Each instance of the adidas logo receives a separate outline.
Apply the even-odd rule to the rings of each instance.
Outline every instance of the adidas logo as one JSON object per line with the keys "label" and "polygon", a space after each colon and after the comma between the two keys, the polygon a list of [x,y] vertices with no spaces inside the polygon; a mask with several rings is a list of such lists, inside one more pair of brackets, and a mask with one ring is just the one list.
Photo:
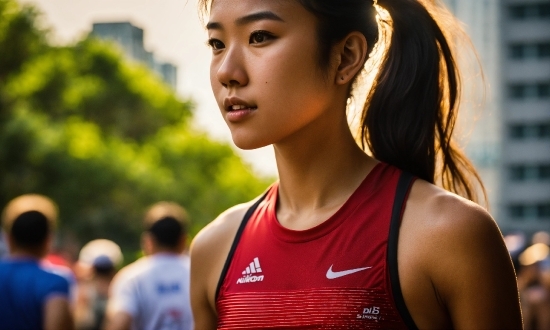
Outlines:
{"label": "adidas logo", "polygon": [[259,258],[256,257],[244,271],[242,272],[243,276],[237,280],[237,284],[249,283],[254,282],[258,282],[263,281],[264,277],[264,275],[254,275],[262,272],[262,270],[259,262]]}

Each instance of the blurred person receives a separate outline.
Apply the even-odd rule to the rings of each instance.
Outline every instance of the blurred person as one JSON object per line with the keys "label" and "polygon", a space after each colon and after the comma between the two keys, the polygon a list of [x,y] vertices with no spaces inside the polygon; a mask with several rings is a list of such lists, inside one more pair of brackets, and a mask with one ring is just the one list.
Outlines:
{"label": "blurred person", "polygon": [[142,249],[146,256],[123,268],[116,276],[111,286],[107,312],[107,322],[106,329],[110,330],[145,329],[166,329],[183,330],[192,329],[193,322],[190,304],[189,281],[189,258],[185,252],[188,226],[188,220],[186,212],[180,205],[170,202],[159,202],[150,207],[144,218],[144,224],[145,230],[142,235]]}
{"label": "blurred person", "polygon": [[77,280],[74,272],[70,264],[68,264],[65,260],[61,261],[54,257],[51,257],[51,255],[48,255],[41,259],[40,264],[42,268],[54,274],[61,276],[67,280],[69,284],[69,299],[71,310],[74,310],[74,305],[76,300]]}
{"label": "blurred person", "polygon": [[44,268],[53,273],[64,277],[70,283],[70,298],[71,308],[74,312],[74,307],[76,296],[77,282],[76,275],[73,268],[74,267],[74,263],[68,252],[61,248],[58,236],[52,245],[52,246],[48,254],[41,260],[41,264]]}
{"label": "blurred person", "polygon": [[526,234],[520,231],[515,231],[504,235],[504,241],[507,249],[511,257],[512,262],[517,276],[519,273],[521,266],[519,262],[519,257],[521,253],[525,250],[527,244],[526,239]]}
{"label": "blurred person", "polygon": [[550,330],[550,248],[545,240],[541,240],[533,239],[534,244],[527,248],[520,256],[520,261],[522,268],[517,280],[520,285],[521,301],[523,311],[525,330]]}
{"label": "blurred person", "polygon": [[532,235],[532,244],[542,243],[547,245],[550,246],[550,233],[546,231],[539,231]]}
{"label": "blurred person", "polygon": [[0,260],[7,256],[8,254],[8,249],[4,241],[4,235],[5,235],[1,229],[0,232]]}
{"label": "blurred person", "polygon": [[91,241],[84,245],[79,254],[77,265],[79,280],[76,300],[75,317],[76,330],[101,330],[104,322],[109,291],[109,287],[118,269],[123,261],[123,257],[122,252],[118,244],[110,240],[104,239],[97,239]]}
{"label": "blurred person", "polygon": [[45,257],[50,248],[58,216],[57,207],[53,201],[45,196],[34,194],[26,194],[18,197],[9,202],[3,211],[1,219],[9,250],[8,258],[0,261],[0,329],[16,330],[21,329],[43,329],[48,330],[73,329],[73,321],[70,308],[69,297],[69,282],[64,277],[57,275],[46,269],[41,265],[41,259]]}
{"label": "blurred person", "polygon": [[[453,129],[458,109],[461,82],[451,43],[459,29],[451,14],[432,0],[296,0],[278,1],[242,0],[199,0],[207,16],[208,43],[212,52],[210,75],[212,91],[237,147],[250,150],[273,144],[279,177],[260,198],[228,209],[196,235],[191,246],[192,305],[197,329],[256,329],[260,328],[299,329],[325,328],[338,329],[363,328],[388,329],[518,329],[522,327],[517,285],[512,263],[497,224],[487,211],[475,203],[477,189],[483,186],[475,169],[453,140]],[[371,73],[376,76],[366,98],[354,93],[362,78]],[[346,114],[358,106],[359,129],[353,133]]]}

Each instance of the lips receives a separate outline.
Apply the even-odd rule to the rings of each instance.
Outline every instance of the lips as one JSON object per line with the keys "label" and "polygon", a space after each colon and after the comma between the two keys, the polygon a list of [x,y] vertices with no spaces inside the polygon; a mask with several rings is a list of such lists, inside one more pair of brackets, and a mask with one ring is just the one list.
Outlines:
{"label": "lips", "polygon": [[224,107],[227,111],[246,110],[256,110],[257,106],[248,102],[245,101],[237,97],[229,97],[231,98],[226,98],[224,101]]}

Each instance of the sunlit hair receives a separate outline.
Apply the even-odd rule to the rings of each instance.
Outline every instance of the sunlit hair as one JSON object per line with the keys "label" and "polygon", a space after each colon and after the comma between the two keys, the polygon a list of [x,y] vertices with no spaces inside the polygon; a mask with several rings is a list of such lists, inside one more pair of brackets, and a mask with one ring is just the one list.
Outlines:
{"label": "sunlit hair", "polygon": [[[456,121],[461,89],[460,77],[448,33],[453,29],[459,29],[452,15],[435,0],[379,0],[375,2],[367,0],[296,0],[317,17],[318,23],[319,54],[318,59],[321,67],[328,69],[332,47],[352,31],[359,31],[366,37],[370,57],[376,47],[381,50],[375,77],[362,108],[359,127],[361,144],[364,150],[379,160],[390,164],[474,201],[487,200],[483,184],[473,165],[458,147],[452,136]],[[208,14],[213,0],[198,0],[203,15]]]}
{"label": "sunlit hair", "polygon": [[49,198],[45,196],[36,194],[26,194],[15,198],[8,203],[3,210],[1,216],[2,228],[13,240],[16,245],[29,251],[40,253],[44,244],[52,233],[56,226],[58,212],[57,205]]}
{"label": "sunlit hair", "polygon": [[25,194],[12,199],[4,208],[1,215],[2,228],[6,233],[10,233],[14,221],[22,214],[31,211],[36,211],[42,214],[48,222],[48,226],[51,230],[55,229],[57,224],[58,210],[57,206],[53,200],[45,196],[37,194]]}

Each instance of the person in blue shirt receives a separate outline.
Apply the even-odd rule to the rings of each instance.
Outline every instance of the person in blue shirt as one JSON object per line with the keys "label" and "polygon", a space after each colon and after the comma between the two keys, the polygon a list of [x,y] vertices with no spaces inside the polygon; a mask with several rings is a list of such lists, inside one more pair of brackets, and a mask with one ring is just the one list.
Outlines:
{"label": "person in blue shirt", "polygon": [[0,261],[0,329],[36,329],[53,330],[66,329],[70,330],[74,328],[69,301],[69,284],[66,279],[47,270],[41,266],[41,259],[46,255],[50,248],[58,214],[56,205],[52,200],[42,195],[30,194],[20,196],[10,201],[4,209],[1,218],[2,226],[9,251],[8,257]]}

